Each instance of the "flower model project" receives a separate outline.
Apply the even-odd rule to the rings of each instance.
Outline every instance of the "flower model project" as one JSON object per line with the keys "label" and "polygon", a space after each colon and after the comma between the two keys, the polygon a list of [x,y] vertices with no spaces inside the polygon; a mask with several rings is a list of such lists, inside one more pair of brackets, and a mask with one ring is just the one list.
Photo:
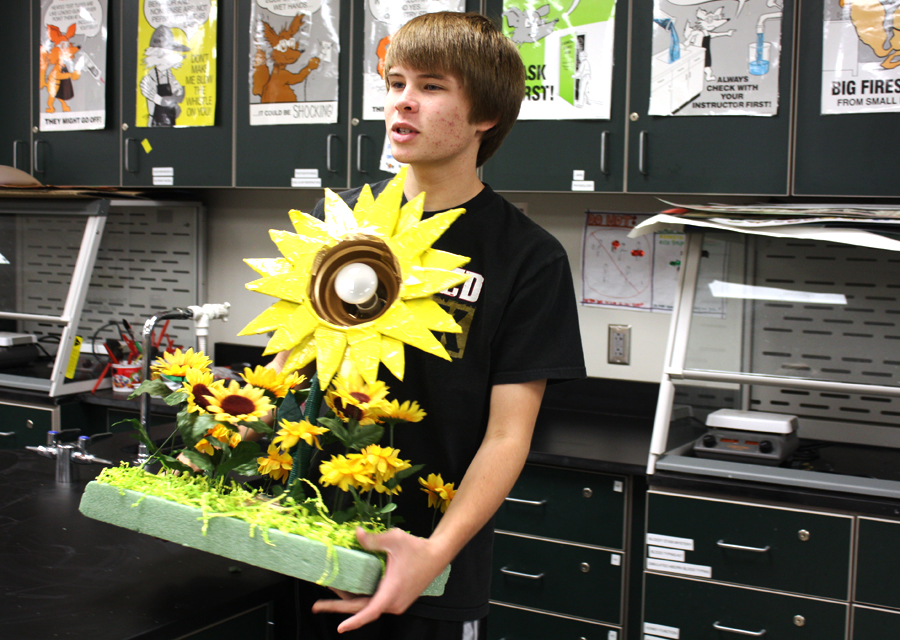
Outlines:
{"label": "flower model project", "polygon": [[[124,515],[110,515],[96,505],[124,497],[139,506],[147,499],[146,513],[173,503],[193,514],[183,516],[189,533],[167,538],[310,580],[361,593],[373,592],[383,561],[359,550],[351,552],[374,559],[377,577],[356,580],[357,559],[335,551],[360,548],[353,531],[358,525],[372,532],[385,531],[397,520],[393,498],[401,490],[400,482],[422,470],[393,446],[395,429],[422,420],[426,414],[414,399],[389,399],[389,387],[377,377],[380,364],[402,381],[405,344],[449,360],[447,352],[431,331],[460,332],[460,327],[431,297],[468,279],[458,270],[469,258],[433,249],[432,245],[464,210],[453,209],[422,220],[424,193],[401,206],[405,172],[401,172],[375,200],[367,184],[352,211],[338,196],[326,189],[324,222],[296,210],[289,213],[295,232],[269,231],[283,258],[245,260],[261,276],[246,288],[279,299],[244,328],[240,335],[272,333],[264,354],[287,352],[283,371],[262,367],[243,370],[242,381],[215,379],[208,358],[191,350],[163,354],[152,367],[157,379],[144,382],[134,395],[149,393],[180,407],[175,426],[184,448],[157,446],[138,421],[130,421],[163,470],[153,476],[142,468],[122,467],[105,470],[86,492],[81,508],[87,515],[163,537],[164,526],[137,520],[133,508]],[[417,481],[436,517],[447,509],[456,489],[432,469]],[[245,541],[216,543],[214,533],[227,526],[247,528]],[[280,545],[301,545],[296,562]],[[429,588],[439,594],[447,571]],[[310,370],[316,365],[309,381],[298,372]],[[321,559],[307,567],[310,554]],[[264,449],[256,440],[270,438]]]}

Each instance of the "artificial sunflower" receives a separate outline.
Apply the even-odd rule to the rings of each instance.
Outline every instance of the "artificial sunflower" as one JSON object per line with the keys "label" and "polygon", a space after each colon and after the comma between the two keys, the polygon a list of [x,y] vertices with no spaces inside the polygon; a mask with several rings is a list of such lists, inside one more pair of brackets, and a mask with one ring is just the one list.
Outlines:
{"label": "artificial sunflower", "polygon": [[286,479],[289,475],[292,465],[292,458],[290,454],[282,452],[274,444],[270,444],[267,451],[267,457],[261,457],[257,458],[260,474],[271,476],[275,481]]}
{"label": "artificial sunflower", "polygon": [[[401,207],[406,170],[402,170],[375,200],[368,185],[364,186],[353,210],[333,191],[325,190],[325,221],[292,209],[289,214],[296,233],[274,230],[269,233],[284,258],[244,260],[263,277],[246,285],[248,289],[280,299],[251,322],[238,335],[249,335],[273,332],[264,354],[290,351],[283,370],[293,372],[316,359],[320,387],[325,390],[346,356],[356,366],[366,381],[374,383],[381,362],[401,381],[404,373],[404,342],[449,361],[449,355],[431,331],[459,333],[462,328],[432,298],[433,294],[459,285],[470,277],[458,270],[469,258],[430,248],[464,210],[452,209],[423,220],[424,192]],[[333,294],[339,265],[348,265],[347,259],[367,264],[377,273],[379,308],[371,316],[342,305]]]}
{"label": "artificial sunflower", "polygon": [[246,368],[241,376],[247,383],[257,388],[261,388],[270,392],[277,398],[284,398],[291,389],[301,383],[306,378],[295,372],[291,373],[277,372],[273,369],[257,365],[253,370]]}
{"label": "artificial sunflower", "polygon": [[439,508],[444,498],[441,493],[445,486],[444,482],[440,474],[429,474],[427,479],[419,478],[419,483],[423,486],[422,490],[428,495],[428,508]]}
{"label": "artificial sunflower", "polygon": [[223,424],[221,424],[208,431],[207,435],[212,437],[224,444],[227,444],[229,447],[234,448],[240,443],[241,439],[240,434],[234,430]]}
{"label": "artificial sunflower", "polygon": [[441,512],[445,513],[451,502],[455,496],[456,490],[454,487],[454,483],[446,483],[439,490],[439,494],[441,498],[440,507]]}
{"label": "artificial sunflower", "polygon": [[406,401],[401,404],[396,400],[391,400],[383,412],[382,416],[386,421],[414,423],[419,422],[427,415],[420,407],[416,401]]}
{"label": "artificial sunflower", "polygon": [[319,482],[324,486],[336,486],[343,491],[348,491],[350,486],[364,491],[368,490],[375,483],[367,471],[365,463],[360,454],[348,454],[347,456],[339,455],[332,456],[330,460],[322,462],[319,468],[321,475]]}
{"label": "artificial sunflower", "polygon": [[216,449],[209,442],[206,438],[203,438],[194,445],[195,449],[200,452],[210,456],[214,455]]}
{"label": "artificial sunflower", "polygon": [[270,411],[275,408],[266,397],[263,389],[258,389],[249,384],[242,388],[237,381],[232,380],[227,387],[210,389],[211,395],[205,396],[208,401],[207,412],[215,414],[216,419],[225,422],[236,424],[241,421],[252,421],[263,417]]}
{"label": "artificial sunflower", "polygon": [[206,413],[206,409],[209,403],[205,396],[211,395],[211,388],[220,388],[224,386],[224,381],[220,380],[216,381],[211,371],[195,369],[187,369],[184,382],[181,390],[187,394],[187,411],[191,412]]}
{"label": "artificial sunflower", "polygon": [[314,446],[321,450],[322,448],[319,442],[318,436],[327,432],[328,428],[316,426],[304,419],[298,422],[293,422],[286,420],[281,420],[280,427],[272,443],[285,451],[289,451],[297,444],[299,440],[303,440],[307,445]]}
{"label": "artificial sunflower", "polygon": [[360,374],[352,371],[345,375],[341,374],[334,379],[333,388],[326,394],[325,399],[328,406],[340,417],[345,420],[354,419],[361,425],[375,424],[389,404],[386,399],[389,388],[381,381],[377,380],[370,384],[365,381]]}
{"label": "artificial sunflower", "polygon": [[201,352],[195,353],[191,347],[184,352],[178,349],[171,353],[166,351],[150,366],[155,375],[166,375],[176,377],[183,377],[190,369],[203,370],[208,369],[212,363],[211,359],[206,356]]}
{"label": "artificial sunflower", "polygon": [[399,455],[399,450],[389,447],[382,447],[376,444],[371,444],[360,452],[361,458],[367,466],[374,482],[373,487],[377,492],[397,494],[401,491],[399,485],[390,490],[385,484],[398,472],[410,468],[411,464],[409,460],[400,460]]}

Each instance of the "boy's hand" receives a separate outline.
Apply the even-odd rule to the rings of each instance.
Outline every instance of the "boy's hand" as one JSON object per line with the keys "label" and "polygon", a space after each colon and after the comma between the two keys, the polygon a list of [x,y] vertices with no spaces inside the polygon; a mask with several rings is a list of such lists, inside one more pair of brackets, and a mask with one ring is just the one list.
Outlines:
{"label": "boy's hand", "polygon": [[369,534],[359,527],[356,533],[361,545],[369,551],[381,551],[387,553],[387,564],[385,573],[373,596],[358,596],[334,589],[341,599],[318,600],[311,610],[316,614],[321,612],[355,614],[338,625],[338,632],[342,633],[359,628],[375,620],[384,613],[401,614],[412,604],[447,564],[433,552],[431,542],[427,539],[417,537],[396,528],[382,534]]}

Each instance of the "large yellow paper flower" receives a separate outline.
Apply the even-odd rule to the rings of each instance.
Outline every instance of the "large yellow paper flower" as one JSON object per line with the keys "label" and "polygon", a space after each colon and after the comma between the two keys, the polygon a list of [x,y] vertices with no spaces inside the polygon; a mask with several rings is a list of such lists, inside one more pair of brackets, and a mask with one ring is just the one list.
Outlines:
{"label": "large yellow paper flower", "polygon": [[[363,188],[353,211],[332,191],[325,191],[325,222],[293,209],[289,214],[296,233],[273,230],[269,234],[285,258],[244,260],[263,277],[246,285],[248,289],[280,299],[250,323],[238,335],[274,332],[265,350],[266,355],[290,350],[284,371],[295,371],[316,359],[320,387],[325,389],[346,357],[353,363],[368,383],[374,383],[381,362],[399,379],[403,378],[405,365],[403,349],[404,343],[449,360],[447,352],[431,331],[460,333],[461,327],[432,298],[433,294],[460,284],[469,277],[454,270],[470,261],[465,257],[430,248],[464,210],[455,209],[439,213],[423,221],[424,192],[401,207],[405,169],[374,199],[368,185]],[[352,263],[365,263],[378,275],[378,296],[384,304],[370,317],[336,297],[333,284],[341,268]]]}

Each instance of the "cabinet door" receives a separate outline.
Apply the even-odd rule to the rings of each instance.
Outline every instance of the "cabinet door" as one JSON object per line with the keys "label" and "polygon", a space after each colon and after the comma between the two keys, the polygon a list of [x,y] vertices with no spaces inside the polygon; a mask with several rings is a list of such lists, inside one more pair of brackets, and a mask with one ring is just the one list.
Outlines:
{"label": "cabinet door", "polygon": [[[371,45],[365,41],[365,21],[372,19],[368,2],[354,3],[351,52],[355,66],[351,69],[352,97],[350,114],[351,124],[349,132],[350,186],[355,187],[376,182],[393,177],[393,173],[382,171],[379,167],[385,140],[385,123],[383,118],[375,120],[365,120],[363,114],[365,77],[362,62],[367,50]],[[481,4],[479,0],[466,0],[466,11],[478,11]]]}
{"label": "cabinet door", "polygon": [[625,477],[532,465],[526,465],[516,484],[496,515],[494,528],[542,537],[620,549],[624,549],[625,507]]}
{"label": "cabinet door", "polygon": [[46,444],[48,431],[54,428],[54,408],[7,404],[0,404],[0,430],[3,434],[0,438],[0,448],[20,448],[26,446],[36,446]]}
{"label": "cabinet door", "polygon": [[647,533],[648,554],[647,569],[700,576],[716,580],[838,599],[848,599],[852,521],[851,517],[673,495],[650,493],[648,497]]}
{"label": "cabinet door", "polygon": [[896,579],[900,570],[900,547],[896,544],[900,536],[900,522],[862,518],[858,520],[859,531],[858,536],[856,586],[854,601],[863,603],[900,608],[900,585]]}
{"label": "cabinet door", "polygon": [[6,59],[0,67],[0,84],[7,96],[18,96],[14,104],[8,104],[4,111],[4,117],[0,119],[0,164],[14,167],[27,173],[31,172],[30,128],[31,124],[31,115],[26,97],[31,95],[31,71],[30,62],[34,52],[29,46],[29,39],[25,25],[30,24],[30,7],[28,2],[15,2],[8,5],[5,9],[6,18],[0,24],[0,41],[9,44],[4,49]]}
{"label": "cabinet door", "polygon": [[492,603],[488,621],[488,640],[618,640],[620,631],[616,627],[534,612],[500,605]]}
{"label": "cabinet door", "polygon": [[[109,0],[107,22],[106,113],[105,129],[76,131],[39,131],[34,133],[33,156],[33,175],[45,185],[71,185],[116,186],[120,184],[119,158],[118,154],[121,116],[119,94],[121,72],[119,51],[121,39],[119,24],[121,17],[121,0]],[[33,0],[32,29],[33,37],[31,54],[33,83],[32,122],[37,126],[40,113],[49,107],[39,96],[36,82],[40,76],[38,45],[47,37],[41,31],[41,2]],[[75,82],[75,92],[79,82],[94,81],[85,77]]]}
{"label": "cabinet door", "polygon": [[[235,137],[236,142],[235,165],[236,186],[271,187],[291,187],[296,170],[317,174],[323,188],[344,188],[348,187],[348,134],[350,54],[350,2],[331,2],[332,6],[339,11],[339,35],[341,47],[339,62],[338,122],[331,124],[314,124],[250,126],[249,116],[250,74],[250,30],[251,2],[240,2],[238,6],[236,37],[237,63]],[[274,24],[275,31],[281,31],[283,24]],[[312,74],[305,82],[315,80]],[[287,23],[288,19],[283,17],[282,22]]]}
{"label": "cabinet door", "polygon": [[[232,166],[234,30],[235,0],[218,0],[217,19],[216,76],[216,100],[214,125],[199,127],[156,127],[136,126],[136,97],[139,80],[144,74],[144,51],[138,51],[138,36],[139,2],[126,2],[123,11],[122,81],[121,86],[124,124],[127,128],[122,137],[121,155],[122,161],[122,185],[127,186],[153,186],[153,169],[171,170],[172,178],[166,186],[183,187],[214,186],[230,186],[232,182]],[[182,65],[190,67],[190,53]]]}
{"label": "cabinet door", "polygon": [[622,554],[579,546],[496,533],[495,538],[491,597],[498,601],[615,624],[621,624],[623,561]]}
{"label": "cabinet door", "polygon": [[852,633],[851,640],[896,640],[900,635],[900,612],[853,606],[853,613]]}
{"label": "cabinet door", "polygon": [[[616,2],[614,57],[610,120],[519,120],[495,155],[484,165],[483,178],[495,190],[544,191],[572,191],[574,171],[583,171],[583,180],[593,182],[593,191],[604,192],[623,190],[625,133],[629,3],[625,0]],[[487,0],[487,14],[493,19],[502,19],[502,2],[498,0]]]}
{"label": "cabinet door", "polygon": [[[900,130],[900,112],[821,115],[821,102],[823,55],[824,3],[808,2],[802,5],[799,17],[797,92],[794,174],[793,193],[797,195],[897,195],[896,163],[891,145],[885,143],[891,132]],[[860,40],[857,44],[861,65],[864,58],[875,60],[872,50]],[[897,88],[894,93],[875,95],[900,102]],[[872,25],[873,30],[883,26],[877,23]],[[896,74],[888,74],[889,78],[897,78]],[[835,10],[841,11],[835,2]]]}
{"label": "cabinet door", "polygon": [[681,638],[693,640],[719,640],[748,637],[758,637],[782,640],[844,640],[847,626],[847,604],[709,583],[700,581],[645,574],[643,637]]}
{"label": "cabinet door", "polygon": [[[627,192],[766,194],[787,195],[788,183],[791,100],[791,74],[793,39],[793,0],[785,0],[782,20],[779,80],[779,108],[776,116],[649,116],[652,58],[653,2],[634,2],[632,10],[631,86],[628,143]],[[702,69],[695,68],[692,79],[702,75]]]}

